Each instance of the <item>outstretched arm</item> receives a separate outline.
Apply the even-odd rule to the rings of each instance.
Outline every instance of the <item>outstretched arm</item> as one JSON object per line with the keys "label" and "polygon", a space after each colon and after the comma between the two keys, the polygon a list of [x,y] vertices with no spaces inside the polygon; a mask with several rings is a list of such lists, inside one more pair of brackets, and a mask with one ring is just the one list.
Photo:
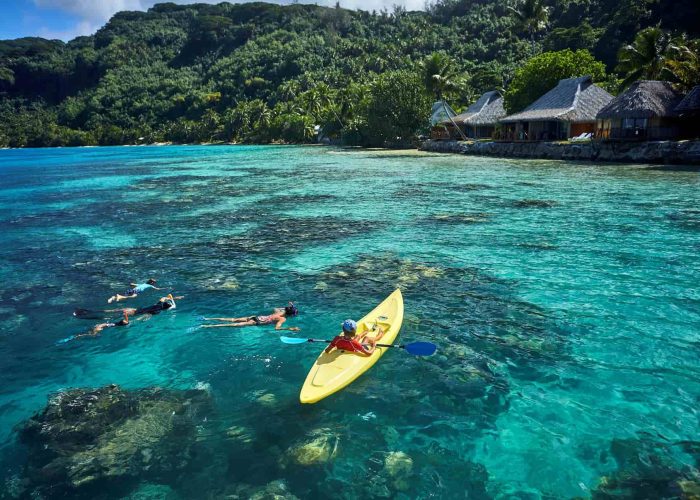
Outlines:
{"label": "outstretched arm", "polygon": [[286,320],[287,319],[283,317],[276,323],[275,330],[280,331],[280,330],[293,331],[300,331],[300,328],[296,327],[292,327],[284,328],[282,326]]}

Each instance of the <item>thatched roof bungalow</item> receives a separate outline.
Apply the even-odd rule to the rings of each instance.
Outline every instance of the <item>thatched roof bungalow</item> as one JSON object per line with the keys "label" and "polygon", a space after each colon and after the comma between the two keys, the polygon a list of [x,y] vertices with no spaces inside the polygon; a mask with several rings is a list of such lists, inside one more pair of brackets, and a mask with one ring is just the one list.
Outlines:
{"label": "thatched roof bungalow", "polygon": [[[481,95],[473,104],[468,107],[466,111],[452,118],[452,120],[459,126],[466,137],[479,139],[492,137],[496,126],[501,118],[506,115],[503,104],[503,99],[499,92],[495,91],[490,91]],[[448,127],[453,124],[448,120],[442,123]]]}
{"label": "thatched roof bungalow", "polygon": [[587,133],[591,133],[595,131],[596,114],[614,98],[611,94],[594,84],[590,76],[564,79],[559,81],[558,85],[531,104],[521,112],[513,114],[501,119],[501,123],[508,127],[507,138],[511,139],[532,140],[542,140],[565,139]]}
{"label": "thatched roof bungalow", "polygon": [[615,98],[597,114],[598,126],[598,137],[605,139],[646,140],[660,140],[677,138],[679,134],[679,122],[675,109],[682,99],[682,95],[673,89],[669,82],[661,81],[638,81],[633,84],[624,92]]}
{"label": "thatched roof bungalow", "polygon": [[689,138],[700,138],[700,85],[693,88],[679,103],[674,110],[679,117],[682,137]]}
{"label": "thatched roof bungalow", "polygon": [[450,129],[446,124],[452,124],[452,120],[456,117],[455,111],[443,100],[439,100],[432,105],[430,121],[431,129],[431,139],[435,140],[448,139],[452,138]]}

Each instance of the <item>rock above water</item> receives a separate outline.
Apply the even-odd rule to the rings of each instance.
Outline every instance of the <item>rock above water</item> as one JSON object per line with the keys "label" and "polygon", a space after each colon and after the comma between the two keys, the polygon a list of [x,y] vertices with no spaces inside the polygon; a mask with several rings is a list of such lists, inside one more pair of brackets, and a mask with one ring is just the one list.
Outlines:
{"label": "rock above water", "polygon": [[114,384],[97,389],[75,389],[55,394],[43,410],[29,419],[19,430],[20,441],[28,447],[28,457],[24,472],[24,482],[28,490],[40,493],[50,487],[52,496],[61,491],[67,495],[79,488],[95,484],[104,480],[138,476],[156,479],[162,474],[182,469],[188,464],[191,450],[196,441],[196,427],[212,409],[210,395],[204,390],[173,391],[156,388],[127,392]]}

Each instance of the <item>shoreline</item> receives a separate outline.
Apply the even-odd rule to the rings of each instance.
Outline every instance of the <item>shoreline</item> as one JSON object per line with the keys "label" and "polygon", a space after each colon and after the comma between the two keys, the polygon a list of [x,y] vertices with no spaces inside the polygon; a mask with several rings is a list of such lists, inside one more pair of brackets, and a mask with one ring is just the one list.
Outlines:
{"label": "shoreline", "polygon": [[445,141],[427,140],[420,146],[421,150],[430,152],[510,158],[576,161],[584,161],[600,163],[607,163],[693,165],[700,165],[700,140],[627,142],[592,141],[584,143],[556,142],[513,142]]}
{"label": "shoreline", "polygon": [[246,143],[224,142],[198,143],[190,143],[158,142],[157,143],[139,144],[90,145],[77,146],[7,147],[0,147],[0,150],[29,150],[80,149],[89,149],[119,147],[141,147],[192,146],[254,146],[267,147],[271,146],[280,147],[306,147],[333,148],[348,152],[380,153],[389,154],[411,154],[417,156],[432,154],[430,151],[423,151],[421,147],[414,146],[410,147],[393,148],[389,147],[374,147],[348,146],[335,144],[313,143]]}

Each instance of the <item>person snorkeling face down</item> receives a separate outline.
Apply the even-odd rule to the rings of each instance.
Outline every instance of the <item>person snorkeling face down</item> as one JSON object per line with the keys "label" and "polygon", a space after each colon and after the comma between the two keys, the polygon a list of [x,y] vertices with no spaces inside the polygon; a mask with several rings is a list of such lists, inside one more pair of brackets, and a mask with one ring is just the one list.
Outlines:
{"label": "person snorkeling face down", "polygon": [[87,333],[76,335],[70,338],[75,339],[86,337],[94,337],[99,336],[102,331],[108,328],[126,326],[130,324],[129,318],[129,314],[127,311],[123,311],[123,319],[116,322],[111,322],[101,323],[96,325]]}
{"label": "person snorkeling face down", "polygon": [[[373,338],[367,338],[369,330],[360,335],[357,334],[357,323],[351,319],[347,319],[342,324],[343,335],[336,336],[324,352],[329,353],[335,348],[336,349],[354,353],[365,356],[369,356],[375,351],[377,342],[384,335],[384,331],[380,327],[377,335]],[[362,342],[366,340],[367,346]]]}
{"label": "person snorkeling face down", "polygon": [[117,302],[137,297],[141,293],[149,289],[160,290],[162,288],[157,288],[155,279],[150,278],[144,283],[130,283],[129,287],[126,291],[121,294],[116,294],[108,299],[107,303]]}
{"label": "person snorkeling face down", "polygon": [[300,331],[299,327],[281,327],[289,317],[293,317],[299,314],[298,307],[291,301],[283,308],[275,308],[273,314],[269,315],[250,316],[233,318],[220,317],[202,318],[205,320],[213,320],[227,322],[222,324],[208,325],[202,325],[202,328],[233,327],[261,326],[266,325],[275,324],[275,330]]}

